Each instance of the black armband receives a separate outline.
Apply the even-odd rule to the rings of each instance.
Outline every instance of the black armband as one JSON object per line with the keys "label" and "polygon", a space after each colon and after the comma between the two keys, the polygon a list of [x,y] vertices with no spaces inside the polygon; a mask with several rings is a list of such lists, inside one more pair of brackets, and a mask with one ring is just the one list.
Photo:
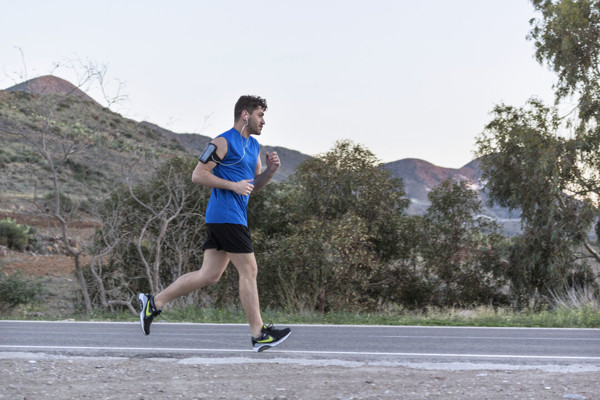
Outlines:
{"label": "black armband", "polygon": [[217,146],[213,143],[209,143],[206,148],[202,153],[199,158],[199,161],[206,164],[209,161],[213,161],[218,163],[222,161],[220,157],[218,156],[217,151]]}

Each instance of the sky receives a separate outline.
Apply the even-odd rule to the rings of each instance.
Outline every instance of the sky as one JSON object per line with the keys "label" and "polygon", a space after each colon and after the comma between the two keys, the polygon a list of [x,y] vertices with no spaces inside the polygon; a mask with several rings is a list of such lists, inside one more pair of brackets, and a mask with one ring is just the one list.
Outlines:
{"label": "sky", "polygon": [[[269,1],[205,0],[135,1],[0,0],[0,90],[22,81],[51,73],[77,84],[83,65],[106,67],[104,86],[108,98],[122,98],[110,109],[138,121],[148,121],[178,133],[195,133],[213,137],[233,127],[233,107],[240,95],[251,94],[267,98],[266,125],[259,140],[262,145],[281,146],[313,156],[330,151],[338,140],[348,139],[369,149],[382,163],[415,157],[446,168],[460,168],[474,159],[475,141],[491,118],[490,113],[496,104],[524,105],[533,95],[551,104],[555,75],[534,59],[534,43],[526,39],[531,27],[528,20],[539,17],[528,0],[431,0],[427,1],[385,0],[338,0]],[[88,87],[88,93],[103,105],[107,104],[98,86]]]}

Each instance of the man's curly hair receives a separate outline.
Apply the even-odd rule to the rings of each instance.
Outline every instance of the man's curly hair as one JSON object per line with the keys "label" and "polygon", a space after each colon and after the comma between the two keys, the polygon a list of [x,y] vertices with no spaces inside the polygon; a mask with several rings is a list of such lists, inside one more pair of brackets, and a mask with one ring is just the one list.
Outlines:
{"label": "man's curly hair", "polygon": [[265,112],[267,109],[267,100],[258,96],[244,95],[239,98],[235,105],[234,110],[234,121],[238,121],[242,114],[244,110],[251,114],[258,108],[262,107]]}

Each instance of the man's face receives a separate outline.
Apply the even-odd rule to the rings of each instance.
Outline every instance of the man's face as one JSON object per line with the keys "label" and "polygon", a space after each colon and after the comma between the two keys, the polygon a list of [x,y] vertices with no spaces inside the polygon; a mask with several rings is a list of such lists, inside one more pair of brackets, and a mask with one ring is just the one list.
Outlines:
{"label": "man's face", "polygon": [[250,115],[248,119],[248,124],[247,128],[251,134],[261,135],[262,129],[265,124],[264,115],[265,113],[262,107],[259,107],[253,111]]}

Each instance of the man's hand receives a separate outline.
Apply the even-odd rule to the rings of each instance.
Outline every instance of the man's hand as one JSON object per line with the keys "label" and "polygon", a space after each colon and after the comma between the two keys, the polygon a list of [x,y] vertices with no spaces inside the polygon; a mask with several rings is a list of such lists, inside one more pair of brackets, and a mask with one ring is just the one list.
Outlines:
{"label": "man's hand", "polygon": [[245,196],[250,194],[253,190],[254,186],[251,182],[254,180],[244,180],[233,183],[232,188],[231,190],[238,194]]}
{"label": "man's hand", "polygon": [[257,164],[255,170],[255,178],[254,182],[255,186],[254,190],[259,190],[263,188],[271,179],[277,170],[280,168],[281,164],[280,160],[276,152],[267,152],[265,155],[267,167],[263,172],[260,158],[257,160]]}
{"label": "man's hand", "polygon": [[281,164],[280,160],[276,152],[268,152],[264,155],[266,156],[267,167],[270,171],[274,172],[278,170]]}

